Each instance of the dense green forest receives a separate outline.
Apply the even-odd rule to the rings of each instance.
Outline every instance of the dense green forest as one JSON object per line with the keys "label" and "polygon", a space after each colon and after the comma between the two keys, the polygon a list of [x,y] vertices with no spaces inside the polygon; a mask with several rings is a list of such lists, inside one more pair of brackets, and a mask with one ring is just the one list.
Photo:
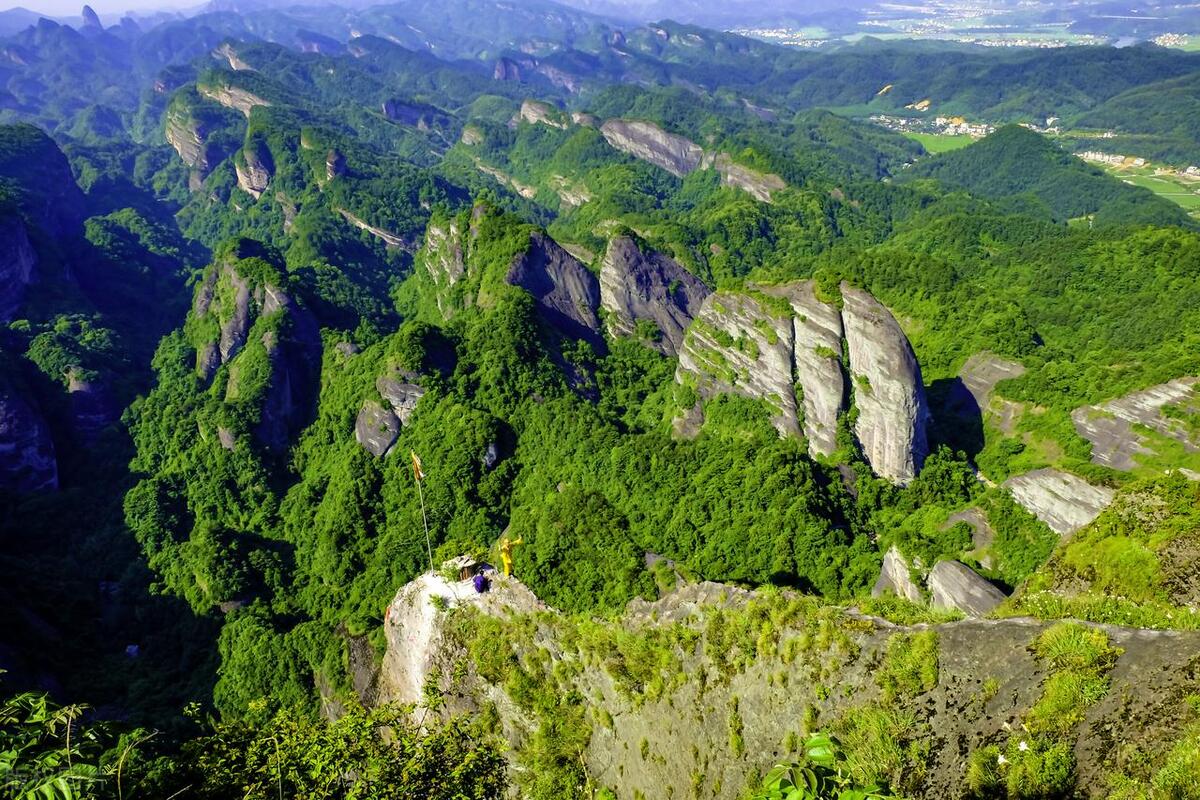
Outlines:
{"label": "dense green forest", "polygon": [[[6,40],[0,134],[0,438],[0,599],[14,612],[0,643],[7,695],[0,731],[5,770],[61,776],[60,796],[500,797],[510,782],[494,719],[413,720],[410,708],[361,707],[357,665],[384,657],[386,613],[400,587],[461,554],[497,564],[501,537],[519,538],[514,571],[539,599],[585,629],[683,584],[711,581],[914,621],[946,619],[914,605],[870,596],[893,546],[922,585],[938,561],[957,561],[1007,600],[995,613],[1191,631],[1197,598],[1181,567],[1197,540],[1200,407],[1187,399],[1165,405],[1158,428],[1140,419],[1130,468],[1104,461],[1075,418],[1080,409],[1200,373],[1200,230],[1183,208],[1086,165],[1044,136],[1014,123],[958,151],[931,157],[917,142],[864,120],[928,96],[945,112],[1017,123],[1056,115],[1152,138],[1182,157],[1197,145],[1187,109],[1198,57],[1147,47],[1002,52],[872,41],[815,54],[669,22],[618,32],[612,20],[544,3],[514,9],[460,0],[358,9],[213,11],[141,29],[77,30],[45,20]],[[857,289],[878,300],[913,362],[915,476],[890,481],[863,426],[889,391],[866,376],[849,321]],[[782,356],[789,376],[767,393],[737,375],[738,358],[759,366],[810,321],[786,299],[800,285],[847,326],[833,343],[808,348],[842,378],[828,452],[810,442],[799,344]],[[1023,505],[1005,482],[1053,468],[1113,501],[1071,540]],[[546,781],[512,778],[529,797],[588,796],[563,732],[516,754]],[[661,272],[655,311],[685,316],[680,342],[648,311],[622,329],[611,293],[636,284],[625,243]],[[837,749],[767,778],[763,797],[802,773],[863,756]],[[966,393],[970,366],[982,360],[1004,371],[985,399]],[[713,375],[733,375],[725,392],[697,377],[701,337],[714,341]],[[546,721],[567,701],[525,684],[521,696]],[[721,327],[731,297],[762,312],[733,333]],[[1107,643],[1071,670],[1082,681],[1111,668]],[[1063,766],[1020,757],[1030,786]],[[795,406],[792,433],[777,424],[785,399]],[[507,664],[501,672],[517,683],[533,671]],[[416,484],[410,454],[420,454],[425,481]],[[920,673],[919,652],[894,669]],[[16,796],[40,796],[32,776]],[[1061,747],[1050,730],[1036,746]]]}

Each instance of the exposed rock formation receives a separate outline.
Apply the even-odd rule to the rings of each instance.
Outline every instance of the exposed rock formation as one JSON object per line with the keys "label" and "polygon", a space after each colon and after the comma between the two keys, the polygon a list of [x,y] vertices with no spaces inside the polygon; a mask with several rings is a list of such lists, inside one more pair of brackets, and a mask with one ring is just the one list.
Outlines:
{"label": "exposed rock formation", "polygon": [[111,396],[107,386],[103,382],[88,379],[72,368],[68,375],[68,392],[73,430],[83,442],[93,442],[104,429],[113,424],[119,419],[120,409]]}
{"label": "exposed rock formation", "polygon": [[431,223],[427,229],[423,262],[435,284],[441,289],[451,287],[465,275],[465,266],[461,231],[456,220],[451,220],[443,224]]}
{"label": "exposed rock formation", "polygon": [[[253,432],[257,441],[269,450],[282,451],[306,419],[315,394],[320,360],[321,340],[315,319],[277,286],[252,281],[239,273],[236,263],[228,262],[210,267],[196,291],[190,323],[199,332],[215,324],[217,337],[195,341],[197,372],[205,382],[210,381],[219,367],[228,364],[230,369],[225,395],[225,402],[243,402],[251,397],[259,403],[259,422]],[[259,348],[269,367],[264,377],[253,370],[247,378],[238,356],[247,348]]]}
{"label": "exposed rock formation", "polygon": [[694,383],[701,397],[709,397],[723,393],[734,393],[765,401],[771,410],[772,424],[783,434],[799,434],[793,384],[793,325],[789,314],[784,314],[751,295],[717,291],[705,299],[698,315],[688,330],[680,350],[676,381]]}
{"label": "exposed rock formation", "polygon": [[338,177],[343,176],[346,172],[346,161],[344,155],[335,149],[331,149],[328,153],[326,159],[326,180],[331,181]]}
{"label": "exposed rock formation", "polygon": [[530,246],[514,259],[507,272],[505,282],[528,291],[537,301],[540,315],[552,328],[569,337],[588,341],[598,348],[604,348],[597,311],[600,303],[600,291],[597,277],[549,237],[541,233],[531,235]]}
{"label": "exposed rock formation", "polygon": [[876,473],[902,485],[910,482],[919,471],[928,452],[927,434],[928,410],[919,366],[908,340],[890,312],[867,292],[843,283],[841,289],[844,303],[842,313],[849,358],[849,365],[859,415],[855,431],[865,455]]}
{"label": "exposed rock formation", "polygon": [[818,300],[812,280],[776,287],[764,287],[764,291],[784,297],[789,301],[793,312],[794,346],[794,375],[803,395],[803,429],[810,446],[810,452],[830,456],[836,449],[837,416],[845,408],[846,388],[841,361],[843,330],[841,315],[836,307]]}
{"label": "exposed rock formation", "polygon": [[829,455],[835,451],[838,416],[846,408],[847,382],[841,360],[844,341],[855,383],[859,416],[856,432],[874,472],[896,483],[906,484],[918,473],[928,449],[926,434],[928,413],[918,364],[906,337],[889,312],[866,292],[843,285],[844,310],[818,300],[812,281],[752,288],[749,294],[720,293],[709,297],[685,338],[676,379],[694,381],[703,399],[725,391],[767,400],[775,411],[774,422],[780,433],[798,433],[800,429],[796,387],[803,400],[803,431],[813,454]]}
{"label": "exposed rock formation", "polygon": [[224,59],[228,64],[230,68],[236,71],[254,71],[252,67],[246,62],[242,60],[235,50],[232,43],[226,42],[217,47],[212,54],[214,58]]}
{"label": "exposed rock formation", "polygon": [[1181,443],[1187,452],[1200,451],[1200,437],[1190,433],[1183,421],[1166,415],[1163,411],[1170,406],[1191,413],[1200,413],[1200,377],[1186,377],[1126,395],[1097,406],[1087,406],[1075,410],[1072,415],[1077,432],[1092,443],[1092,462],[1121,470],[1131,470],[1137,465],[1136,455],[1154,455],[1146,437],[1134,427],[1143,426]]}
{"label": "exposed rock formation", "polygon": [[24,222],[15,214],[0,218],[0,322],[7,322],[16,319],[23,305],[27,289],[35,280],[38,258],[30,240]]}
{"label": "exposed rock formation", "polygon": [[638,321],[647,321],[656,327],[661,336],[650,344],[668,355],[675,355],[682,345],[685,332],[710,292],[704,284],[671,258],[658,252],[644,252],[630,236],[618,236],[610,241],[601,266],[600,281],[601,306],[608,312],[606,320],[609,331],[614,335],[635,335]]}
{"label": "exposed rock formation", "polygon": [[1011,493],[1015,501],[1045,523],[1055,532],[1064,536],[1073,533],[1096,518],[1113,499],[1114,493],[1111,489],[1095,486],[1072,474],[1048,468],[1032,471],[1009,479],[1003,484]]}
{"label": "exposed rock formation", "polygon": [[343,218],[353,226],[365,231],[384,242],[385,246],[389,248],[396,248],[404,250],[412,250],[412,245],[401,236],[370,224],[345,209],[335,209]]}
{"label": "exposed rock formation", "polygon": [[633,120],[609,119],[600,126],[601,133],[611,146],[662,168],[679,177],[684,177],[699,168],[704,155],[702,148],[684,137],[667,132],[653,123]]}
{"label": "exposed rock formation", "polygon": [[269,150],[263,145],[257,143],[243,148],[240,159],[235,159],[234,163],[238,187],[258,200],[265,191],[274,172],[274,164]]}
{"label": "exposed rock formation", "polygon": [[[912,720],[908,729],[929,745],[906,771],[905,796],[923,800],[961,796],[967,756],[988,746],[1016,749],[1027,736],[1021,725],[1043,694],[1052,668],[1031,646],[1052,624],[1027,619],[969,620],[931,626],[905,627],[832,609],[818,621],[805,614],[770,631],[777,642],[806,641],[810,646],[766,648],[754,659],[708,638],[717,612],[740,615],[757,595],[730,587],[693,583],[653,603],[634,603],[620,620],[590,624],[612,625],[623,639],[663,632],[648,643],[669,662],[649,673],[658,688],[653,692],[628,679],[618,652],[590,647],[569,619],[525,609],[538,601],[514,580],[499,580],[492,592],[476,595],[467,582],[450,583],[430,573],[402,588],[387,611],[384,628],[387,647],[379,677],[377,701],[422,702],[426,680],[436,680],[447,705],[439,713],[449,716],[495,710],[495,730],[512,744],[511,758],[525,771],[542,718],[506,684],[494,664],[520,663],[526,677],[563,695],[571,691],[587,735],[579,758],[594,785],[617,787],[619,798],[662,797],[662,786],[694,786],[697,797],[731,800],[782,758],[781,740],[798,730],[806,714],[827,724],[872,706]],[[1063,737],[1076,759],[1074,779],[1079,796],[1104,797],[1114,741],[1137,741],[1146,753],[1166,753],[1191,720],[1178,698],[1195,692],[1200,633],[1103,627],[1104,633],[1116,653],[1104,693]],[[885,697],[879,679],[886,652],[902,637],[925,630],[934,632],[936,664],[929,687]],[[487,664],[475,662],[462,639],[478,612],[513,634],[473,640],[489,648]],[[687,647],[663,646],[675,636],[686,639]],[[995,691],[979,690],[985,678],[995,683]]]}
{"label": "exposed rock formation", "polygon": [[502,185],[509,187],[518,194],[527,199],[533,199],[537,193],[537,187],[524,184],[501,170],[485,163],[480,159],[475,159],[475,165],[481,172],[493,178]]}
{"label": "exposed rock formation", "polygon": [[47,424],[32,399],[18,387],[0,379],[0,489],[21,492],[57,489],[58,477],[55,450]]}
{"label": "exposed rock formation", "polygon": [[935,609],[960,611],[970,617],[981,617],[987,615],[1006,599],[1005,595],[997,588],[961,562],[955,561],[939,561],[929,573],[928,584],[931,594],[931,605]]}
{"label": "exposed rock formation", "polygon": [[384,376],[377,379],[376,388],[382,398],[388,402],[391,408],[403,424],[407,425],[416,409],[420,399],[427,391],[415,382],[416,376],[405,373],[398,377],[392,376]]}
{"label": "exposed rock formation", "polygon": [[787,188],[786,182],[777,175],[762,173],[734,162],[727,153],[707,153],[698,145],[685,137],[667,132],[653,123],[635,120],[611,119],[600,125],[601,132],[611,146],[664,169],[678,177],[683,177],[698,169],[712,168],[719,173],[723,185],[741,189],[763,202],[770,202],[772,192]]}
{"label": "exposed rock formation", "polygon": [[500,58],[495,63],[493,71],[493,79],[503,81],[520,81],[522,77],[520,68],[515,61],[508,58]]}
{"label": "exposed rock formation", "polygon": [[920,590],[912,579],[910,565],[897,548],[893,546],[885,554],[881,568],[880,575],[872,589],[871,597],[878,597],[890,593],[914,603],[922,603],[922,596]]}
{"label": "exposed rock formation", "polygon": [[460,139],[463,144],[469,146],[474,146],[484,142],[484,134],[477,126],[471,125],[466,125],[463,129]]}
{"label": "exposed rock formation", "polygon": [[740,164],[734,163],[729,155],[724,152],[713,155],[706,154],[701,164],[702,168],[713,167],[721,177],[721,184],[743,190],[761,202],[771,202],[772,193],[787,188],[786,182],[778,176],[770,173],[762,173]]}
{"label": "exposed rock formation", "polygon": [[209,99],[225,107],[234,109],[248,117],[255,106],[271,106],[270,102],[248,90],[227,84],[216,86],[207,86],[201,85],[197,87],[200,94]]}
{"label": "exposed rock formation", "polygon": [[395,413],[376,402],[368,400],[364,403],[357,416],[355,426],[355,438],[358,443],[375,456],[380,457],[388,453],[399,435],[400,421]]}
{"label": "exposed rock formation", "polygon": [[82,21],[84,29],[102,30],[103,26],[96,12],[88,5],[83,5],[81,13]]}
{"label": "exposed rock formation", "polygon": [[520,109],[516,116],[514,121],[522,121],[531,124],[544,124],[548,126],[563,129],[568,127],[564,113],[547,103],[534,100],[526,99],[522,104]]}

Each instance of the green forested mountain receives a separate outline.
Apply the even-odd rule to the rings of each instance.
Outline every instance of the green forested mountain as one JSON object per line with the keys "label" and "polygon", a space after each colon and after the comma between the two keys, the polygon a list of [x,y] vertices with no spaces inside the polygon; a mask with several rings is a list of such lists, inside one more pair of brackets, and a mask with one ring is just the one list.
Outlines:
{"label": "green forested mountain", "polygon": [[[1151,47],[1003,51],[872,42],[827,52],[801,52],[673,22],[638,27],[561,6],[460,3],[212,11],[141,30],[38,24],[6,40],[0,174],[0,594],[12,614],[0,641],[6,693],[0,778],[32,798],[44,779],[86,797],[607,797],[771,795],[811,772],[814,797],[1186,797],[1196,756],[1196,508],[1200,507],[1200,232],[1183,208],[1086,165],[1037,132],[1014,124],[943,155],[862,118],[930,97],[936,111],[1007,121],[1061,116],[1195,145],[1188,128],[1138,110],[1186,92],[1196,58]],[[452,560],[496,565],[511,552],[517,580],[489,571],[494,591],[477,595]],[[79,701],[96,707],[63,735]],[[1130,679],[1168,672],[1160,690]]]}
{"label": "green forested mountain", "polygon": [[1012,124],[961,150],[942,154],[917,164],[903,175],[904,181],[931,177],[947,188],[967,191],[977,196],[1022,203],[1043,204],[1054,220],[1061,221],[1088,216],[1098,225],[1149,223],[1161,225],[1189,226],[1190,220],[1178,205],[1156,196],[1147,189],[1128,185],[1064,152],[1035,132]]}

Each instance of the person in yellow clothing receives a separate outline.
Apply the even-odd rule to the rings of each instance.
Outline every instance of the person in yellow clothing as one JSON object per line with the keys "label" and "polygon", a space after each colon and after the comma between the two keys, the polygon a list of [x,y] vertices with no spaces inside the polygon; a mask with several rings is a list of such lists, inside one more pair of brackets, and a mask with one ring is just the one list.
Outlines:
{"label": "person in yellow clothing", "polygon": [[501,539],[500,546],[500,554],[503,574],[507,577],[511,576],[512,572],[512,551],[513,547],[523,544],[523,538],[509,539],[506,535]]}

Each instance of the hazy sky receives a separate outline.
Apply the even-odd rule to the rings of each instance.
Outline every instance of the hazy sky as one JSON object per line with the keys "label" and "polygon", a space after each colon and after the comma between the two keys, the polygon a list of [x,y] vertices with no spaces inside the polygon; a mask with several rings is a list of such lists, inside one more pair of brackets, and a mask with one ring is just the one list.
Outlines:
{"label": "hazy sky", "polygon": [[[89,4],[109,23],[109,16],[118,17],[126,11],[133,10],[141,11],[168,8],[195,7],[203,0],[90,0]],[[56,17],[77,17],[86,0],[0,0],[0,10],[22,7],[40,14]]]}

